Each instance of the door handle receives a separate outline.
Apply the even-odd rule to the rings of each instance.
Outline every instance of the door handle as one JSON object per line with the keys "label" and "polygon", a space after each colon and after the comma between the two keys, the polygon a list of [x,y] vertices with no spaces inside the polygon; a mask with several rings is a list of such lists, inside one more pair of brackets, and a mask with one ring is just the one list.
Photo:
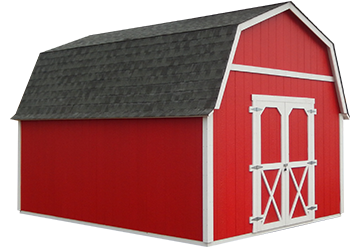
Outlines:
{"label": "door handle", "polygon": [[285,171],[287,171],[288,164],[286,163],[287,164],[283,164],[284,170]]}

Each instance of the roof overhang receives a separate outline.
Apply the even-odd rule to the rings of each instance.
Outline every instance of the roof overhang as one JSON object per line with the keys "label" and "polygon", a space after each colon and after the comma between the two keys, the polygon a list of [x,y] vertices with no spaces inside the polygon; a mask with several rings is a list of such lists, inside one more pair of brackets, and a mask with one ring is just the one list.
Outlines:
{"label": "roof overhang", "polygon": [[221,104],[222,99],[228,79],[235,53],[242,30],[247,29],[272,17],[289,10],[294,14],[327,46],[330,63],[333,73],[334,81],[340,112],[342,114],[344,119],[349,119],[350,117],[348,110],[340,73],[337,59],[334,45],[331,40],[326,37],[295,5],[291,2],[287,2],[280,6],[256,17],[238,25],[237,30],[234,41],[229,58],[227,66],[221,86],[216,104],[215,109],[219,109]]}

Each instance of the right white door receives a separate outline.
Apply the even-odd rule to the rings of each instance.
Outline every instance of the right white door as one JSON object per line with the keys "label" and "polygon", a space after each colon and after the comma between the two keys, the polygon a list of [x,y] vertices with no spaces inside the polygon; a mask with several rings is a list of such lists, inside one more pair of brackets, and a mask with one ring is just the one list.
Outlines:
{"label": "right white door", "polygon": [[314,107],[315,100],[310,98],[258,95],[252,95],[252,105],[249,110],[253,115],[252,135],[253,143],[252,151],[253,163],[249,168],[253,175],[253,216],[250,217],[250,221],[253,225],[253,232],[257,232],[313,220],[317,209],[315,202],[315,185],[314,168],[316,164],[315,155],[314,127],[315,123],[314,118],[316,111]]}

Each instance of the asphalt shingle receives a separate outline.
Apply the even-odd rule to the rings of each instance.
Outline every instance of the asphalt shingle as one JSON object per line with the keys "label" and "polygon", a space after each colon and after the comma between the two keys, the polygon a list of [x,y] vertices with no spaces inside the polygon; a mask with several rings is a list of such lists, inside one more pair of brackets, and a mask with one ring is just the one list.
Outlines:
{"label": "asphalt shingle", "polygon": [[219,90],[235,35],[237,25],[281,5],[278,4],[187,20],[156,25],[90,36],[53,49],[40,54],[16,114],[12,119],[21,120],[56,119],[121,118],[193,116],[203,116],[208,114],[214,109]]}

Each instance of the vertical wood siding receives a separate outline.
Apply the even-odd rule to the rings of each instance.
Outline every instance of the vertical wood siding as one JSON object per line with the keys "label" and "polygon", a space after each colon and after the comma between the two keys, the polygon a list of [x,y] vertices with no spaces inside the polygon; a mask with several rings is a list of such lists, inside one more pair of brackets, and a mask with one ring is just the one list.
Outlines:
{"label": "vertical wood siding", "polygon": [[87,120],[77,121],[22,121],[22,127],[21,210],[130,229],[202,241],[202,118],[169,119]]}
{"label": "vertical wood siding", "polygon": [[279,69],[318,74],[325,75],[332,75],[329,59],[326,46],[290,11],[287,11],[258,24],[246,30],[242,31],[234,59],[234,64],[239,64]]}
{"label": "vertical wood siding", "polygon": [[[338,116],[339,112],[334,83],[324,82],[238,72],[231,72],[220,109],[214,112],[214,226],[214,235],[216,240],[252,232],[252,225],[248,222],[252,214],[252,175],[248,168],[252,162],[252,117],[248,107],[252,105],[251,94],[260,94],[315,98],[315,107],[317,111],[315,118],[315,155],[318,163],[315,169],[315,190],[317,207],[316,218],[340,213],[339,139],[339,125]],[[290,155],[295,158],[304,156],[303,151]],[[301,139],[300,135],[295,132],[290,135]],[[304,140],[299,143],[300,147]],[[295,113],[301,116],[302,113]]]}

